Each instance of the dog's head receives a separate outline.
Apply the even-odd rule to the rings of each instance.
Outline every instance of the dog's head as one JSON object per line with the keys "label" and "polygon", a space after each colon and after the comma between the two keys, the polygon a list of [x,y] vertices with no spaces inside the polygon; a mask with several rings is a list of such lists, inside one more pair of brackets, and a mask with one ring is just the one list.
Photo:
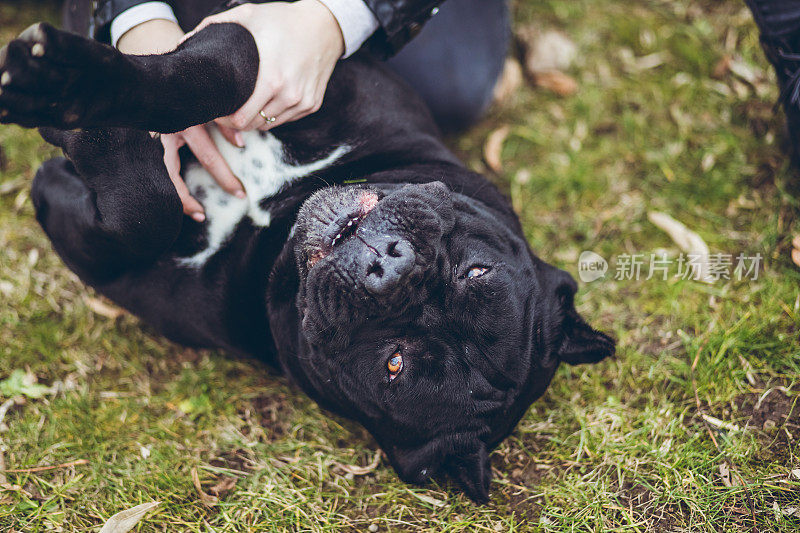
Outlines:
{"label": "dog's head", "polygon": [[328,188],[317,192],[303,204],[291,242],[298,282],[290,367],[298,380],[320,403],[362,423],[377,439],[403,480],[420,483],[437,474],[450,474],[475,501],[486,501],[491,473],[487,452],[511,432],[532,401],[545,391],[559,362],[578,363],[598,361],[614,352],[613,340],[589,327],[576,312],[572,300],[577,286],[568,274],[542,262],[531,253],[523,236],[484,204],[451,191],[439,181],[422,185]]}

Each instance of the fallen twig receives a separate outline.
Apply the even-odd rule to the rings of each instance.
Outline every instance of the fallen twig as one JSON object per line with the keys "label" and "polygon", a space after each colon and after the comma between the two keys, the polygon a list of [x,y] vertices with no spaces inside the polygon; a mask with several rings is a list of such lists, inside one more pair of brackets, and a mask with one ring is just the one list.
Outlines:
{"label": "fallen twig", "polygon": [[724,429],[728,431],[741,431],[741,429],[738,425],[727,422],[707,414],[701,413],[703,420],[711,425],[720,429]]}
{"label": "fallen twig", "polygon": [[4,418],[11,406],[13,406],[16,402],[16,398],[10,398],[4,402],[0,407],[0,425],[2,425]]}
{"label": "fallen twig", "polygon": [[203,491],[200,481],[197,469],[196,467],[193,467],[191,471],[191,475],[195,489],[200,497],[201,502],[204,506],[209,507],[213,507],[219,502],[219,498],[215,496],[209,494]]}

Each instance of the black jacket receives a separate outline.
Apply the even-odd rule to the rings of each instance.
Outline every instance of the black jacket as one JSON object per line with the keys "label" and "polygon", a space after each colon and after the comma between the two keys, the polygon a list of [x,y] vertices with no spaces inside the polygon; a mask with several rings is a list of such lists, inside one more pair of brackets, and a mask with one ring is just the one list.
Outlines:
{"label": "black jacket", "polygon": [[[428,19],[436,13],[437,6],[445,0],[363,0],[375,15],[379,23],[380,27],[364,46],[380,57],[387,57],[395,54],[419,32]],[[181,1],[177,0],[161,0],[171,5],[182,27],[186,30],[193,28],[200,20],[209,14],[223,11],[247,2],[244,0],[228,0],[220,4],[220,0]],[[108,42],[110,25],[114,18],[127,9],[148,0],[98,0],[93,2],[91,25],[88,30],[90,35],[99,40]],[[83,3],[78,0],[70,0],[65,7],[67,14],[70,9],[76,10],[73,5]]]}

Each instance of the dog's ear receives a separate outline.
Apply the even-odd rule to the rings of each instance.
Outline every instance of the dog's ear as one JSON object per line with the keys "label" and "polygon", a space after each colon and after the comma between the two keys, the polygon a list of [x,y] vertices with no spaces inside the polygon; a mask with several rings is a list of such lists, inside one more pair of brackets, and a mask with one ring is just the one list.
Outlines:
{"label": "dog's ear", "polygon": [[416,448],[401,448],[393,447],[388,454],[393,465],[400,478],[409,483],[422,484],[426,482],[432,477],[442,473],[448,474],[473,501],[482,504],[488,502],[491,477],[491,468],[486,445],[475,436],[460,435],[455,437],[441,437]]}
{"label": "dog's ear", "polygon": [[560,360],[572,365],[597,362],[613,354],[615,350],[615,342],[611,337],[590,327],[576,310],[574,304],[574,296],[577,290],[577,283],[569,274],[561,270],[553,268],[550,282],[554,292],[556,316],[560,318],[560,343],[557,347],[557,354]]}

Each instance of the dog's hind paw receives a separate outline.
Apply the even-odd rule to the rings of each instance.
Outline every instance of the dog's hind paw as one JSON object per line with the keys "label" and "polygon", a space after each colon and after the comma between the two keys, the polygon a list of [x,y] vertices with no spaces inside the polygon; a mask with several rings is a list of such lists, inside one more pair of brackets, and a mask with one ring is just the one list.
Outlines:
{"label": "dog's hind paw", "polygon": [[0,123],[15,123],[26,127],[47,126],[68,129],[84,125],[93,104],[101,92],[105,93],[107,86],[112,83],[113,78],[108,78],[121,54],[109,46],[73,34],[58,30],[45,23],[39,23],[30,27],[0,51]]}

